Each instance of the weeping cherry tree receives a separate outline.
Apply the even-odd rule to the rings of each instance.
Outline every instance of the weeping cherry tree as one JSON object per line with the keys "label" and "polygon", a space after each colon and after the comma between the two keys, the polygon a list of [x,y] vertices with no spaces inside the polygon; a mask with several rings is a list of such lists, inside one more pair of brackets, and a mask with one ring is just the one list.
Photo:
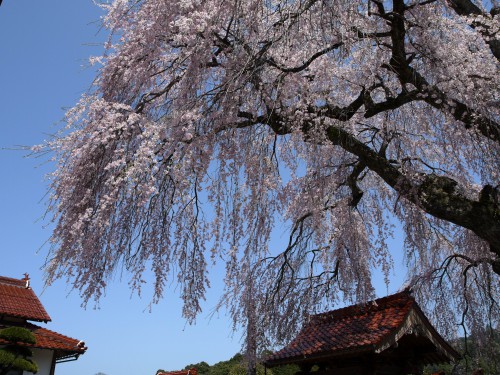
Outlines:
{"label": "weeping cherry tree", "polygon": [[[372,276],[377,269],[389,280],[393,269],[392,253],[402,253],[408,267],[407,281],[441,332],[454,333],[458,323],[469,330],[499,321],[500,230],[499,19],[496,1],[446,0],[116,0],[101,4],[106,13],[101,22],[111,35],[102,56],[90,59],[100,66],[94,85],[66,115],[67,127],[37,150],[52,152],[57,165],[51,177],[49,210],[55,223],[46,267],[48,282],[67,277],[86,302],[99,299],[116,270],[124,270],[136,290],[150,280],[157,302],[173,280],[179,287],[184,317],[193,322],[213,276],[208,271],[214,262],[225,265],[225,289],[219,305],[227,308],[237,328],[253,319],[246,332],[261,346],[288,341],[307,314],[345,302],[363,302],[375,296]],[[402,228],[405,244],[400,248],[387,248],[396,228]],[[278,234],[283,242],[270,241]]]}

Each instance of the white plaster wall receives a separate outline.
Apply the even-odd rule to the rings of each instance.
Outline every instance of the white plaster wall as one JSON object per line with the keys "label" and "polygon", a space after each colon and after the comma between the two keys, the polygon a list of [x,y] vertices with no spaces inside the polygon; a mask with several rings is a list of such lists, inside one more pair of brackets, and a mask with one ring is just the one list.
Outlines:
{"label": "white plaster wall", "polygon": [[[32,348],[33,355],[32,360],[38,365],[39,369],[36,375],[50,375],[51,366],[52,362],[53,352],[52,350]],[[32,373],[24,371],[22,375],[33,375]]]}

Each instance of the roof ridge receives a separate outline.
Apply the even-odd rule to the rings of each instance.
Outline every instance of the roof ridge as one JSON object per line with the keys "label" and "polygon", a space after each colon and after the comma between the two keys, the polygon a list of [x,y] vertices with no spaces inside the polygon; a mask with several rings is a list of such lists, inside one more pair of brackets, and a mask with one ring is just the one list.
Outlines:
{"label": "roof ridge", "polygon": [[0,283],[14,286],[22,287],[24,288],[26,284],[26,280],[24,279],[20,279],[12,278],[4,276],[0,276]]}
{"label": "roof ridge", "polygon": [[16,279],[4,276],[0,276],[0,314],[3,316],[9,316],[22,318],[27,320],[42,321],[46,322],[51,321],[50,317],[42,303],[34,291],[29,285],[29,279],[26,274],[24,279]]}
{"label": "roof ridge", "polygon": [[310,321],[314,324],[320,323],[322,321],[328,321],[333,318],[341,318],[345,316],[351,316],[355,313],[356,315],[366,313],[380,311],[392,307],[393,304],[398,301],[403,305],[409,302],[417,303],[409,290],[405,290],[388,296],[387,296],[357,304],[348,306],[333,310],[313,315],[310,316]]}

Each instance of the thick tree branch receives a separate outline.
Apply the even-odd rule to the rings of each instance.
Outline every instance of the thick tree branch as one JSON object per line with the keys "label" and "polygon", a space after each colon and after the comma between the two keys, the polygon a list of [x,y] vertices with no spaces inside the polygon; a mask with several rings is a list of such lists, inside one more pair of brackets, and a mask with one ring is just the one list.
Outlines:
{"label": "thick tree branch", "polygon": [[457,182],[447,177],[431,174],[424,176],[421,182],[412,181],[400,171],[384,157],[380,155],[340,127],[331,127],[327,131],[328,137],[332,143],[340,146],[356,156],[372,171],[378,175],[401,195],[421,208],[427,213],[437,218],[442,219],[471,230],[477,235],[488,242],[492,251],[500,259],[500,206],[497,198],[498,192],[491,193],[491,187],[487,186],[483,187],[482,195],[486,194],[487,198],[482,198],[476,201],[465,196],[456,189]]}
{"label": "thick tree branch", "polygon": [[[403,0],[394,0],[394,9],[391,26],[392,55],[389,64],[384,66],[398,75],[402,85],[411,84],[415,86],[422,95],[423,100],[438,110],[449,113],[457,120],[463,123],[467,130],[476,129],[485,137],[500,145],[500,124],[457,100],[448,97],[440,90],[436,87],[432,85],[414,68],[410,66],[406,57],[405,40],[406,31],[405,24],[404,13],[406,9]],[[404,99],[404,96],[399,99]]]}
{"label": "thick tree branch", "polygon": [[435,86],[429,84],[428,81],[413,68],[409,66],[397,67],[397,70],[403,83],[412,83],[420,92],[424,101],[433,107],[441,111],[449,113],[458,121],[462,122],[467,130],[476,129],[485,137],[499,144],[500,144],[500,124],[457,100],[449,98],[440,90]]}
{"label": "thick tree branch", "polygon": [[310,66],[310,64],[320,57],[342,46],[344,43],[340,42],[331,45],[315,53],[306,61],[300,65],[293,67],[286,67],[279,64],[275,62],[273,58],[269,58],[265,60],[266,63],[276,68],[282,72],[287,73],[295,73],[300,72]]}
{"label": "thick tree branch", "polygon": [[[500,258],[500,210],[498,202],[475,201],[466,197],[455,189],[456,182],[450,178],[433,174],[425,175],[417,181],[407,177],[382,154],[376,152],[340,126],[330,126],[327,131],[327,137],[334,144],[357,156],[362,164],[378,175],[401,195],[424,210],[428,214],[471,230],[489,243],[492,251]],[[393,110],[419,98],[418,94],[426,93],[421,99],[440,111],[447,111],[464,124],[466,129],[476,129],[484,136],[500,144],[500,125],[456,100],[447,98],[444,93],[432,86],[414,69],[410,67],[405,49],[405,24],[404,13],[407,9],[403,0],[393,0],[393,10],[389,15],[391,30],[392,54],[388,67],[398,75],[403,87],[409,82],[418,89],[411,91],[402,91],[398,96],[379,103],[374,103],[370,95],[371,89],[363,89],[359,96],[348,106],[343,108],[330,105],[320,108],[310,107],[308,111],[320,117],[324,116],[341,121],[348,121],[364,105],[366,118],[388,110]],[[267,115],[251,119],[247,116],[248,121],[244,126],[255,121],[268,124],[278,134],[288,134],[291,130],[287,125],[286,119],[282,118],[274,111]],[[327,52],[322,51],[312,56],[305,64],[295,68],[287,68],[279,67],[268,60],[267,62],[283,71],[290,72],[297,72],[303,69],[322,54]],[[306,137],[313,127],[312,123],[304,122],[302,130]]]}
{"label": "thick tree branch", "polygon": [[468,0],[448,0],[447,2],[457,13],[458,14],[463,16],[474,15],[478,15],[482,14],[482,12],[480,8],[475,5],[472,1]]}
{"label": "thick tree branch", "polygon": [[[488,185],[483,188],[480,199],[476,200],[467,197],[457,190],[457,182],[447,176],[439,176],[433,173],[421,176],[417,179],[412,179],[405,175],[381,153],[375,151],[340,126],[329,126],[326,131],[326,136],[332,144],[337,145],[359,158],[361,165],[365,166],[381,178],[404,198],[413,203],[430,215],[468,229],[472,231],[478,236],[489,243],[491,251],[496,255],[497,259],[492,265],[495,272],[500,275],[500,207],[498,187],[494,188]],[[267,116],[262,116],[244,123],[246,127],[256,123],[264,123],[270,126],[279,135],[289,134],[292,130],[287,124],[287,120],[274,113]],[[313,123],[305,122],[302,127],[303,132],[308,139],[308,133],[313,127]],[[335,119],[340,119],[340,114],[348,113],[348,110],[335,109],[332,113]],[[323,116],[324,111],[318,110]]]}
{"label": "thick tree branch", "polygon": [[347,185],[351,188],[352,198],[350,202],[350,206],[355,207],[357,206],[364,194],[362,190],[358,187],[357,181],[359,177],[366,167],[363,162],[358,162],[353,168],[352,173],[348,176],[347,181]]}
{"label": "thick tree branch", "polygon": [[365,106],[366,110],[364,116],[365,118],[369,118],[386,111],[396,109],[406,104],[418,99],[418,93],[417,89],[412,91],[404,91],[400,93],[397,97],[392,98],[388,98],[386,101],[378,103],[374,103],[369,107]]}
{"label": "thick tree branch", "polygon": [[[498,12],[498,8],[493,8],[491,14],[485,13],[470,0],[448,0],[447,2],[452,9],[459,15],[464,16],[482,16],[486,18],[491,18]],[[494,56],[500,61],[500,41],[497,37],[498,30],[492,30],[490,26],[477,19],[471,22],[471,27],[476,28],[485,40]]]}

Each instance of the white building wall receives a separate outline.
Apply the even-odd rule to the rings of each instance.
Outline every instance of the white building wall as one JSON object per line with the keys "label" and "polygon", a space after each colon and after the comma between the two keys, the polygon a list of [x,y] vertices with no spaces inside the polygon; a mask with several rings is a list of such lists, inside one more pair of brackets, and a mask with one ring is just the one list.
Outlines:
{"label": "white building wall", "polygon": [[[32,348],[33,355],[32,359],[38,366],[39,370],[36,375],[50,375],[51,368],[53,355],[53,351],[46,349],[42,349]],[[32,373],[24,371],[22,375],[33,375]]]}

